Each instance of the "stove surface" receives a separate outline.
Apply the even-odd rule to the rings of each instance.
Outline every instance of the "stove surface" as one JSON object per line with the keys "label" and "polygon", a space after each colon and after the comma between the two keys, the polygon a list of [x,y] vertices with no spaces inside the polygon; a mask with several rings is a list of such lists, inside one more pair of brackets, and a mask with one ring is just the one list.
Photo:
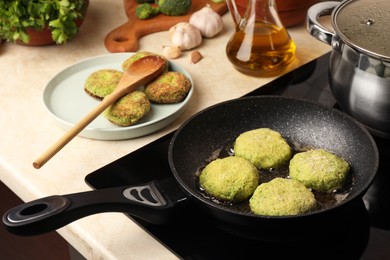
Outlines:
{"label": "stove surface", "polygon": [[[260,236],[255,238],[236,230],[223,226],[204,215],[196,206],[187,207],[178,213],[174,221],[165,225],[153,225],[142,220],[130,217],[180,258],[185,259],[229,259],[248,258],[253,255],[274,256],[274,258],[293,257],[323,259],[390,259],[390,191],[387,187],[390,183],[390,141],[375,138],[380,152],[380,167],[375,181],[362,200],[356,203],[348,213],[342,214],[336,223],[331,223],[332,228],[325,232],[319,234],[315,230],[306,237],[294,239],[288,239],[282,236],[278,239],[268,240]],[[111,163],[87,175],[86,182],[95,189],[142,184],[154,180],[161,180],[168,177],[172,177],[167,157],[169,143],[173,132],[150,144]],[[247,95],[279,95],[317,101],[322,104],[332,107],[337,107],[336,102],[329,87],[327,73],[328,69],[329,53],[315,61],[286,75]],[[153,163],[149,162],[153,157]]]}

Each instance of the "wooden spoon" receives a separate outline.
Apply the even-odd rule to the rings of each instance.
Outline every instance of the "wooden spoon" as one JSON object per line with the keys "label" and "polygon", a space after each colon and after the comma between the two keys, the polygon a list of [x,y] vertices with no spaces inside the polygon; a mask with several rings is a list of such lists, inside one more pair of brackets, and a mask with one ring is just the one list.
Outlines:
{"label": "wooden spoon", "polygon": [[42,166],[49,160],[90,123],[108,107],[121,97],[135,90],[140,86],[148,83],[162,73],[166,62],[163,58],[156,55],[149,55],[151,56],[146,56],[137,60],[130,65],[122,77],[114,91],[103,99],[101,103],[91,111],[55,143],[45,152],[33,162],[33,166],[38,169]]}

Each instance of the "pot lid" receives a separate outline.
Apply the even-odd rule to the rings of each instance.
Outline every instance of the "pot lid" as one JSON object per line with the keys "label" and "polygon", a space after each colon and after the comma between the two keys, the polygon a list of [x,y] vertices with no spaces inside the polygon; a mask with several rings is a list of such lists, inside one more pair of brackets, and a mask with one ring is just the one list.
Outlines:
{"label": "pot lid", "polygon": [[346,43],[353,45],[364,52],[372,55],[386,58],[390,57],[390,0],[351,0],[341,3],[340,5],[335,11],[333,18],[334,27]]}

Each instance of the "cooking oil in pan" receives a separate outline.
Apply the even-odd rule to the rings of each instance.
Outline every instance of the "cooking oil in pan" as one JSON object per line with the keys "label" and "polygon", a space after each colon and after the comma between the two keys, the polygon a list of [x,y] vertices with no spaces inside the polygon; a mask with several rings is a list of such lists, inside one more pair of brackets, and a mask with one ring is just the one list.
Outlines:
{"label": "cooking oil in pan", "polygon": [[[199,184],[199,175],[206,165],[213,160],[230,156],[234,156],[233,144],[231,144],[215,151],[195,173],[195,187],[197,187],[200,194],[207,199],[208,199],[221,206],[226,207],[231,210],[235,210],[241,212],[250,213],[249,200],[238,203],[234,203],[220,200],[207,194]],[[347,182],[342,189],[334,191],[330,193],[320,192],[312,190],[317,202],[318,206],[317,210],[323,210],[332,207],[346,198],[351,190],[353,185],[353,174],[350,172],[348,181]],[[288,178],[289,174],[288,164],[283,167],[276,169],[259,170],[260,178],[260,182],[259,184],[268,182],[277,177],[284,178]],[[295,142],[290,144],[293,149],[293,154],[301,152],[307,151],[313,148],[302,145],[299,143]]]}

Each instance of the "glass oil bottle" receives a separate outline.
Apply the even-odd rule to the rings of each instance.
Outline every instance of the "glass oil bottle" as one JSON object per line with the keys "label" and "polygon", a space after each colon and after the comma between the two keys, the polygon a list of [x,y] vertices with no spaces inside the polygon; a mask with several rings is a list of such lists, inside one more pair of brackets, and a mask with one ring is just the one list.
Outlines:
{"label": "glass oil bottle", "polygon": [[241,0],[227,0],[228,6],[236,27],[235,32],[229,41],[226,47],[226,51],[228,58],[237,70],[248,75],[260,77],[269,77],[278,75],[295,57],[296,46],[285,28],[280,21],[274,1],[275,0],[248,0],[247,7],[244,16],[241,16],[237,9],[236,1],[243,1]]}

